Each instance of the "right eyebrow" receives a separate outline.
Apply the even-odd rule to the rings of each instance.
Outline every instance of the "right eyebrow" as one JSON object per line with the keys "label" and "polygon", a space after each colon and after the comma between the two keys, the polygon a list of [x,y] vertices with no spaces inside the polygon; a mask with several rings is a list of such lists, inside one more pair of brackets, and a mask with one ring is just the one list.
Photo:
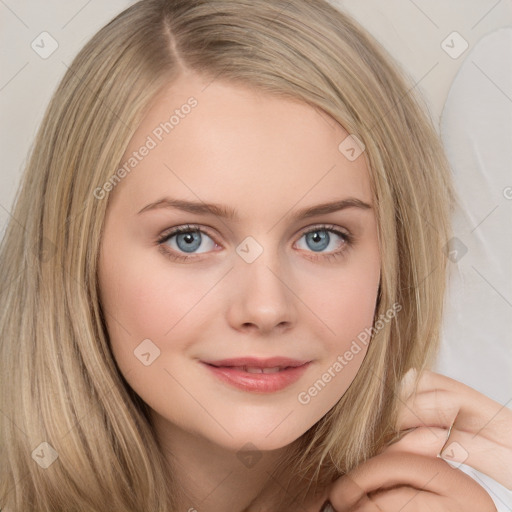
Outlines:
{"label": "right eyebrow", "polygon": [[155,209],[166,208],[173,208],[182,210],[190,213],[194,213],[204,215],[210,214],[232,220],[239,220],[236,211],[226,206],[210,203],[182,200],[166,197],[147,205],[140,210],[138,214]]}

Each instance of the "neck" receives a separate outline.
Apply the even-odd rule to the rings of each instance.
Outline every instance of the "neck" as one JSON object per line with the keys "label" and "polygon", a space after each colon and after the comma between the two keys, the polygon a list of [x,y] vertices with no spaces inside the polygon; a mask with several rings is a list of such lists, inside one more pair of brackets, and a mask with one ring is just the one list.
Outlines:
{"label": "neck", "polygon": [[171,476],[180,492],[177,509],[190,512],[225,512],[226,510],[242,512],[262,512],[270,510],[282,512],[295,510],[318,511],[328,495],[325,489],[315,490],[308,479],[299,477],[288,464],[283,464],[296,443],[276,450],[264,451],[237,451],[229,450],[193,433],[185,431],[154,413],[152,422],[161,448],[172,471]]}

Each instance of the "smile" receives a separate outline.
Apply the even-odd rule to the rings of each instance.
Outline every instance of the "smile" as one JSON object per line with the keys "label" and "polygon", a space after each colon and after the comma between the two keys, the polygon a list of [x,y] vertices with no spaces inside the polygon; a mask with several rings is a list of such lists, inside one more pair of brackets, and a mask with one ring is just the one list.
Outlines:
{"label": "smile", "polygon": [[253,367],[243,366],[240,366],[236,367],[230,367],[238,370],[243,371],[250,373],[275,373],[283,370],[287,368],[278,367],[270,368]]}
{"label": "smile", "polygon": [[303,375],[310,363],[310,361],[297,366],[275,366],[271,367],[249,366],[244,365],[240,366],[219,366],[202,362],[212,375],[221,381],[233,387],[248,392],[270,393],[284,389],[294,383]]}

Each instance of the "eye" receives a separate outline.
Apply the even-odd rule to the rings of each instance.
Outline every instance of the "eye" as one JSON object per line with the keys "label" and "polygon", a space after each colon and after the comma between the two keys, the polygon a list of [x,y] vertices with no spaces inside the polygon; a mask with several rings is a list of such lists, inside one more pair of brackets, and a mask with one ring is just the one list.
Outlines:
{"label": "eye", "polygon": [[[172,229],[164,233],[157,241],[160,251],[172,260],[183,261],[194,261],[195,255],[212,251],[220,247],[210,235],[200,226],[184,225]],[[327,259],[334,259],[345,255],[348,250],[353,244],[353,235],[344,232],[335,226],[317,226],[303,233],[296,243],[297,248],[307,253],[309,258],[314,260],[322,258]]]}
{"label": "eye", "polygon": [[331,255],[339,255],[347,250],[350,246],[352,242],[352,236],[348,233],[343,232],[334,227],[324,226],[318,226],[303,233],[301,237],[297,242],[297,247],[302,250],[309,251],[322,254],[327,252],[326,256]]}
{"label": "eye", "polygon": [[208,252],[214,249],[217,245],[215,241],[204,231],[197,227],[188,225],[175,228],[173,230],[162,235],[158,242],[164,252],[170,257],[178,259],[188,259],[187,254],[196,254]]}

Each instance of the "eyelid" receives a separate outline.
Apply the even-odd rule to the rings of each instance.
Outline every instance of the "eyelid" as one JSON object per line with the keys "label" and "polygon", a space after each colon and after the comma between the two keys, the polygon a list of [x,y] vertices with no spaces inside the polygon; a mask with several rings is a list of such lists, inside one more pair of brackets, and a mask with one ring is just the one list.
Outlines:
{"label": "eyelid", "polygon": [[157,240],[158,243],[165,241],[172,236],[185,232],[196,231],[200,232],[203,234],[205,234],[214,240],[216,244],[220,245],[216,239],[216,235],[212,235],[209,228],[202,225],[188,224],[183,224],[169,228],[160,234]]}
{"label": "eyelid", "polygon": [[[194,231],[198,231],[205,234],[214,240],[217,245],[222,245],[215,239],[215,235],[212,235],[208,226],[192,224],[184,224],[169,228],[159,235],[157,241],[160,243],[166,240],[172,236],[183,232]],[[299,236],[299,238],[313,231],[323,229],[337,233],[349,238],[354,236],[347,230],[336,225],[330,224],[315,223],[300,229],[295,236]]]}
{"label": "eyelid", "polygon": [[[217,246],[224,247],[216,240],[216,236],[210,233],[210,228],[203,225],[191,224],[183,224],[167,229],[158,237],[157,242],[159,249],[163,254],[172,259],[190,262],[196,260],[201,259],[212,251],[201,253],[191,253],[188,255],[173,250],[164,248],[164,243],[170,238],[184,232],[197,231],[210,237]],[[340,250],[323,253],[324,252],[306,251],[301,249],[301,251],[312,254],[309,258],[315,260],[323,258],[341,257],[352,245],[355,238],[353,234],[344,228],[337,225],[317,223],[302,228],[296,235],[297,239],[293,242],[294,246],[300,238],[309,233],[319,230],[323,230],[333,232],[344,239],[344,247]]]}
{"label": "eyelid", "polygon": [[348,237],[352,236],[350,232],[344,228],[337,225],[321,223],[316,223],[301,229],[298,233],[302,236],[310,232],[313,232],[317,230],[322,230],[331,231],[342,235]]}
{"label": "eyelid", "polygon": [[[183,224],[165,230],[157,239],[157,244],[161,246],[172,237],[180,234],[181,233],[188,233],[192,231],[197,231],[204,235],[206,235],[214,241],[215,245],[223,245],[217,242],[216,235],[214,235],[210,232],[210,228],[197,224]],[[209,254],[207,253],[196,253],[196,257],[202,254]],[[191,257],[193,257],[195,253],[191,253]]]}
{"label": "eyelid", "polygon": [[190,232],[197,231],[209,237],[217,246],[221,245],[216,241],[216,236],[211,234],[208,229],[205,229],[205,226],[192,224],[183,224],[167,229],[157,237],[156,244],[160,253],[173,261],[178,261],[184,263],[192,263],[203,259],[203,257],[214,251],[210,251],[202,253],[190,253],[190,255],[176,251],[168,246],[166,249],[166,242],[172,237],[184,232]]}
{"label": "eyelid", "polygon": [[302,229],[299,233],[300,235],[294,244],[298,242],[302,237],[312,232],[325,230],[336,234],[341,237],[344,243],[340,249],[328,252],[317,252],[300,249],[303,253],[307,254],[307,258],[316,261],[321,259],[328,260],[340,258],[346,255],[347,251],[349,251],[356,242],[356,237],[348,230],[337,225],[317,223]]}

